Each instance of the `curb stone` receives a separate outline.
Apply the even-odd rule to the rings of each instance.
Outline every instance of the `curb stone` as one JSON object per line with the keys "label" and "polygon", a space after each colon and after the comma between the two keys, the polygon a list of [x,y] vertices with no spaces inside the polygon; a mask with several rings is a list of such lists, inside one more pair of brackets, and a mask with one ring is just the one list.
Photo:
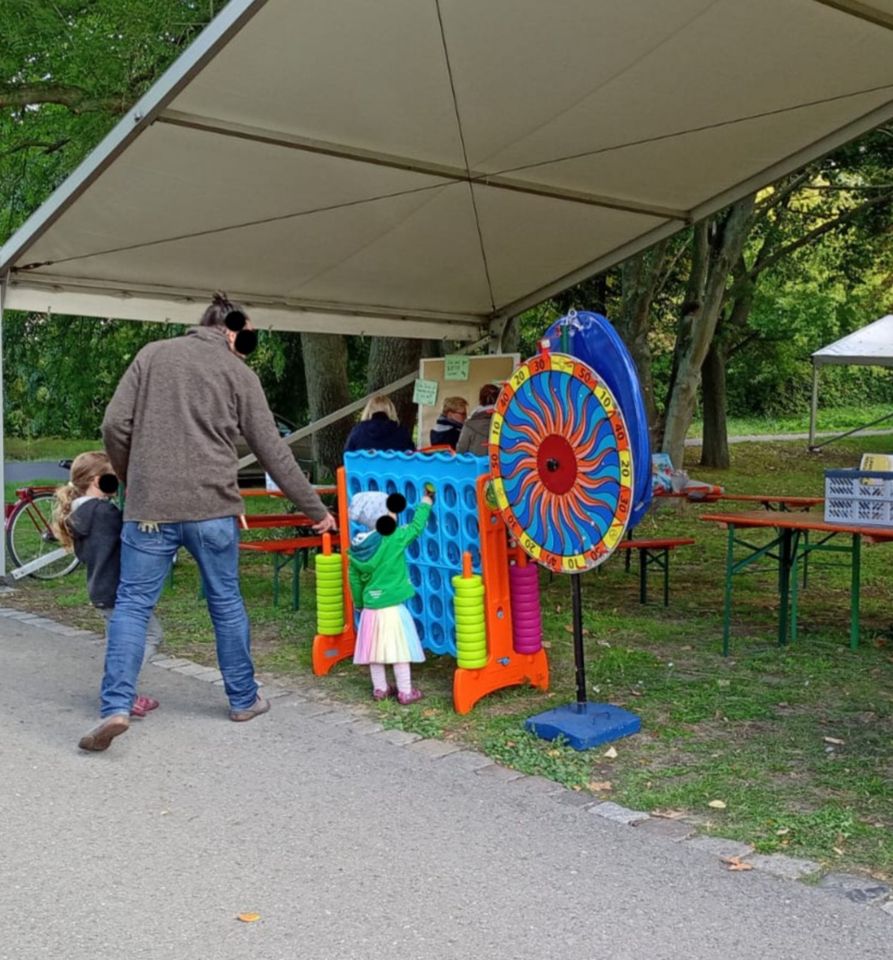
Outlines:
{"label": "curb stone", "polygon": [[346,729],[361,736],[380,733],[385,729],[382,725],[373,721],[365,719],[360,719],[349,725]]}
{"label": "curb stone", "polygon": [[851,874],[839,873],[829,873],[819,882],[818,887],[834,895],[841,896],[855,903],[866,904],[882,901],[892,892],[890,886],[871,878]]}
{"label": "curb stone", "polygon": [[754,869],[762,871],[784,879],[797,880],[818,873],[821,869],[820,864],[806,859],[796,858],[781,854],[765,855],[755,854],[747,858],[747,862],[753,865]]}
{"label": "curb stone", "polygon": [[383,729],[381,735],[383,739],[391,743],[399,746],[411,743],[421,739],[419,735],[414,733],[398,729]]}
{"label": "curb stone", "polygon": [[634,825],[639,822],[650,819],[650,815],[646,812],[642,811],[635,811],[610,801],[604,801],[589,809],[590,812],[609,820],[628,825]]}
{"label": "curb stone", "polygon": [[[735,857],[745,858],[758,870],[783,879],[800,879],[822,871],[816,862],[780,854],[766,855],[755,854],[752,845],[721,837],[690,835],[698,828],[696,823],[652,817],[645,811],[637,811],[572,790],[546,778],[527,775],[489,760],[484,755],[449,742],[425,738],[399,729],[386,729],[379,723],[369,719],[370,711],[366,705],[344,705],[329,700],[326,691],[300,681],[290,689],[271,684],[263,690],[269,699],[291,696],[290,704],[302,717],[329,717],[328,722],[346,727],[360,735],[380,735],[391,743],[454,766],[464,773],[480,775],[504,782],[522,781],[522,786],[552,797],[554,801],[579,808],[608,820],[632,827],[652,836],[683,843],[718,858]],[[816,883],[816,888],[859,904],[874,905],[893,919],[893,889],[887,884],[857,874],[829,873]],[[0,618],[11,618],[58,635],[89,637],[101,642],[97,634],[13,608],[0,607]],[[218,670],[182,658],[161,656],[151,660],[152,665],[221,686],[224,682]]]}
{"label": "curb stone", "polygon": [[742,842],[719,837],[707,836],[698,836],[686,842],[697,849],[720,858],[727,857],[747,857],[754,853],[754,848],[750,845]]}
{"label": "curb stone", "polygon": [[650,818],[632,824],[637,830],[643,833],[675,842],[687,840],[696,834],[696,829],[694,825],[681,820],[649,817]]}
{"label": "curb stone", "polygon": [[454,767],[469,773],[474,772],[478,772],[483,768],[492,765],[492,761],[483,755],[475,751],[463,749],[442,758],[442,762],[445,766]]}
{"label": "curb stone", "polygon": [[155,660],[151,661],[152,665],[165,669],[173,669],[177,667],[188,665],[193,662],[182,658],[170,658],[165,660]]}
{"label": "curb stone", "polygon": [[496,763],[493,763],[488,766],[483,767],[476,772],[478,775],[491,777],[496,780],[507,782],[516,781],[525,775],[511,768],[506,767]]}
{"label": "curb stone", "polygon": [[457,745],[444,741],[432,739],[420,739],[409,745],[407,748],[435,759],[443,757],[453,753],[459,752],[461,748]]}

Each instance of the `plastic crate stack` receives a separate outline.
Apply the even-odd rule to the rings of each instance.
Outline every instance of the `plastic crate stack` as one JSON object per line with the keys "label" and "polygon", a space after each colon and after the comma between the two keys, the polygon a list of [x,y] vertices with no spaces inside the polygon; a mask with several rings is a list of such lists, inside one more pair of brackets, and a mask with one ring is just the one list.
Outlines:
{"label": "plastic crate stack", "polygon": [[829,523],[854,524],[869,526],[893,526],[893,473],[874,471],[846,470],[827,470],[825,474],[825,521]]}

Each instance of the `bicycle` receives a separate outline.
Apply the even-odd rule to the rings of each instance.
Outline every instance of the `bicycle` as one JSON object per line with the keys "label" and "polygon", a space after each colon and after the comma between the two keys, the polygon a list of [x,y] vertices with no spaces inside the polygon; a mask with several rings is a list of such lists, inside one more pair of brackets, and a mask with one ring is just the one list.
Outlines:
{"label": "bicycle", "polygon": [[[61,549],[59,542],[52,530],[52,514],[55,501],[55,486],[31,485],[15,490],[16,501],[6,505],[5,526],[6,545],[12,568],[19,568]],[[59,578],[72,572],[80,563],[73,553],[67,552],[30,573],[34,578],[46,580]],[[60,460],[58,465],[64,469],[70,468],[71,460]]]}

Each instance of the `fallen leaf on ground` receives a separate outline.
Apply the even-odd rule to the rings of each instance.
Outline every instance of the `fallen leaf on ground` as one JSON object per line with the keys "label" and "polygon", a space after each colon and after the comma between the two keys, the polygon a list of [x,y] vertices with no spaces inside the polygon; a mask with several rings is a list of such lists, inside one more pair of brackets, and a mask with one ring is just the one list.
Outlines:
{"label": "fallen leaf on ground", "polygon": [[257,922],[260,918],[260,914],[256,913],[242,913],[236,916],[238,920],[247,923]]}
{"label": "fallen leaf on ground", "polygon": [[650,812],[653,817],[674,820],[680,819],[685,816],[684,812],[671,809],[657,809]]}
{"label": "fallen leaf on ground", "polygon": [[613,789],[613,785],[611,781],[593,781],[589,783],[589,789],[594,792],[605,792]]}
{"label": "fallen leaf on ground", "polygon": [[615,759],[618,755],[618,751],[612,746],[602,755],[610,759]]}
{"label": "fallen leaf on ground", "polygon": [[754,869],[752,864],[742,861],[739,856],[732,856],[728,857],[722,857],[720,860],[728,866],[728,870],[733,872],[738,871],[748,871]]}
{"label": "fallen leaf on ground", "polygon": [[708,802],[708,807],[715,809],[726,809],[727,805],[726,802],[718,799],[715,799]]}

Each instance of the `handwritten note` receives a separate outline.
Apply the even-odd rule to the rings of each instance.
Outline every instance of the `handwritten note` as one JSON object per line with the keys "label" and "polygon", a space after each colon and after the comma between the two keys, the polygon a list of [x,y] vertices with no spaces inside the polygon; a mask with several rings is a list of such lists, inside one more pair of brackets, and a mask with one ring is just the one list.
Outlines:
{"label": "handwritten note", "polygon": [[437,381],[422,379],[416,379],[414,382],[413,403],[423,406],[433,406],[437,404],[438,386]]}
{"label": "handwritten note", "polygon": [[464,355],[447,355],[445,358],[444,371],[444,380],[449,381],[467,381],[469,377],[469,357]]}

